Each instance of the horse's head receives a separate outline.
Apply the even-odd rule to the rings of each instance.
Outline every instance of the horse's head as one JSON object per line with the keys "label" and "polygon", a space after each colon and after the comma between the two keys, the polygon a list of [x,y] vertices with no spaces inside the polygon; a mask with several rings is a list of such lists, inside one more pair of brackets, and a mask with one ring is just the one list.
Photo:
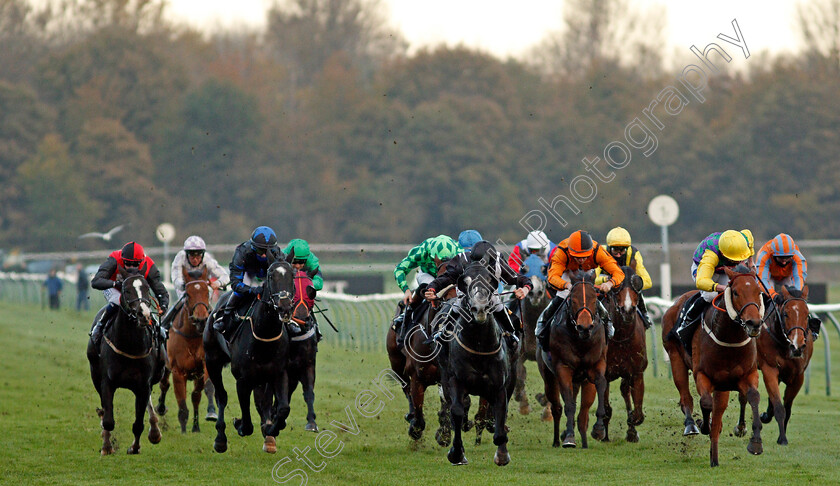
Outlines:
{"label": "horse's head", "polygon": [[731,320],[741,325],[750,337],[755,337],[759,334],[764,315],[764,304],[761,287],[754,272],[743,265],[738,265],[734,270],[724,267],[726,274],[730,279],[724,293],[724,298],[727,314]]}
{"label": "horse's head", "polygon": [[283,260],[272,263],[269,267],[266,277],[264,291],[264,295],[261,296],[261,300],[271,306],[284,323],[288,323],[291,319],[293,308],[294,284],[294,279],[295,271],[291,264]]}
{"label": "horse's head", "polygon": [[787,342],[790,356],[795,357],[801,357],[806,347],[809,310],[807,305],[808,287],[806,286],[800,291],[792,287],[782,287],[780,294],[781,296],[781,302],[777,305],[778,313],[775,319],[780,319],[779,326]]}
{"label": "horse's head", "polygon": [[599,321],[597,307],[597,294],[594,284],[594,270],[584,272],[578,269],[571,277],[572,286],[569,293],[568,318],[568,325],[573,328],[581,339],[590,339],[594,335]]}
{"label": "horse's head", "polygon": [[143,276],[137,271],[129,271],[119,268],[119,273],[123,280],[121,289],[120,304],[123,311],[140,327],[144,325],[152,325],[152,316],[153,308],[151,288]]}
{"label": "horse's head", "polygon": [[492,282],[490,274],[482,263],[474,263],[467,266],[461,279],[464,288],[469,311],[472,316],[473,320],[479,323],[483,323],[487,321],[489,315],[493,310],[492,294],[496,291],[491,282]]}
{"label": "horse's head", "polygon": [[624,273],[625,277],[621,285],[611,291],[611,298],[624,323],[630,321],[635,317],[640,298],[640,293],[643,287],[644,283],[641,277],[630,267],[626,266],[620,267]]}
{"label": "horse's head", "polygon": [[530,279],[531,280],[532,288],[527,297],[531,305],[535,307],[541,307],[546,304],[549,297],[546,290],[546,284],[544,280],[533,274]]}
{"label": "horse's head", "polygon": [[211,311],[210,302],[210,285],[207,279],[208,275],[208,271],[206,266],[201,268],[192,270],[188,272],[185,267],[182,267],[182,275],[184,280],[185,304],[190,319],[200,334],[203,331],[204,324],[209,317]]}

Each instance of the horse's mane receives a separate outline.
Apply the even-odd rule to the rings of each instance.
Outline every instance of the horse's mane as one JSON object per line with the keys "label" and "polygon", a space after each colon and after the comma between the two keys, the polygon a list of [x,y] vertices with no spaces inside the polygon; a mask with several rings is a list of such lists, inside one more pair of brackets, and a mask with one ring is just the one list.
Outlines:
{"label": "horse's mane", "polygon": [[751,273],[751,269],[742,263],[740,263],[732,270],[736,273],[742,274],[746,274]]}
{"label": "horse's mane", "polygon": [[594,283],[594,270],[584,271],[582,269],[578,269],[571,275],[571,279],[572,283],[583,282],[587,282]]}
{"label": "horse's mane", "polygon": [[791,297],[796,298],[802,298],[802,290],[796,288],[792,286],[785,286],[787,290]]}

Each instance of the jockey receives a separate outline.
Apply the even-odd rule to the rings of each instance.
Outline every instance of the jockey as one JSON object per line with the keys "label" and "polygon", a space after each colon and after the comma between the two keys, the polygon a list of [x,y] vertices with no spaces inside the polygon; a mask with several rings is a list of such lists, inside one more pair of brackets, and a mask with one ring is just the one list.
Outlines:
{"label": "jockey", "polygon": [[[559,290],[556,295],[542,313],[538,319],[535,331],[536,337],[544,349],[548,349],[548,341],[550,334],[550,322],[555,313],[565,302],[571,288],[570,275],[578,270],[588,271],[600,267],[608,273],[611,277],[597,286],[604,294],[624,281],[624,274],[616,262],[586,231],[578,230],[557,245],[556,249],[552,253],[548,273],[548,284]],[[599,299],[597,303],[599,317],[605,325],[608,339],[613,336],[614,330],[608,313]]]}
{"label": "jockey", "polygon": [[170,276],[178,299],[161,320],[161,326],[167,331],[174,316],[183,306],[185,287],[183,273],[184,268],[187,272],[198,270],[200,272],[207,268],[211,287],[215,290],[228,284],[230,280],[227,270],[223,267],[210,255],[206,254],[206,243],[200,236],[192,235],[185,240],[183,248],[175,256],[171,267]]}
{"label": "jockey", "polygon": [[458,243],[461,248],[467,253],[475,244],[483,239],[480,233],[476,230],[472,229],[468,229],[463,231],[459,234]]}
{"label": "jockey", "polygon": [[[159,306],[159,313],[163,315],[169,304],[169,294],[163,284],[160,272],[151,258],[146,255],[142,246],[138,243],[132,241],[125,244],[122,248],[111,253],[101,265],[91,281],[91,287],[102,291],[108,303],[101,312],[101,317],[96,322],[91,332],[91,339],[98,348],[104,328],[110,321],[120,307],[121,288],[123,280],[119,272],[120,269],[138,272],[146,279],[157,299]],[[163,333],[161,337],[165,339]]]}
{"label": "jockey", "polygon": [[[401,315],[394,319],[395,330],[397,334],[397,346],[401,347],[405,338],[404,334],[406,330],[412,327],[414,310],[422,303],[423,291],[426,287],[437,275],[437,266],[464,251],[450,236],[440,235],[425,240],[419,245],[411,249],[405,258],[395,267],[394,274],[397,284],[404,293],[402,302],[406,309]],[[418,288],[413,292],[409,289],[406,279],[408,272],[418,267],[417,276]]]}
{"label": "jockey", "polygon": [[[313,285],[308,285],[306,289],[306,301],[311,301],[314,305],[314,299],[317,291],[320,291],[323,287],[323,279],[319,264],[319,260],[311,251],[308,242],[302,239],[292,239],[283,251],[287,254],[286,259],[291,263],[295,270],[295,272],[302,271],[311,279]],[[310,314],[314,322],[318,341],[320,340],[322,336],[317,326],[317,321],[314,314]],[[295,328],[294,322],[290,325],[292,332],[296,333],[301,330]]]}
{"label": "jockey", "polygon": [[529,278],[514,271],[504,260],[489,242],[483,240],[474,244],[469,254],[463,253],[450,260],[444,273],[432,281],[427,287],[425,293],[425,298],[431,302],[438,298],[436,294],[438,289],[444,289],[451,285],[457,285],[458,279],[462,276],[467,265],[476,262],[483,263],[491,275],[491,281],[487,283],[494,291],[492,295],[493,314],[496,321],[504,332],[514,342],[518,341],[510,314],[499,298],[499,294],[494,290],[498,288],[500,280],[518,288],[513,292],[517,299],[524,299],[533,287]]}
{"label": "jockey", "polygon": [[694,253],[691,271],[696,287],[700,292],[686,301],[678,318],[678,324],[673,330],[684,344],[688,343],[706,307],[719,293],[724,291],[728,282],[728,277],[723,270],[724,267],[734,267],[740,264],[750,265],[753,252],[751,244],[752,234],[747,230],[738,231],[732,230],[713,233],[701,241]]}
{"label": "jockey", "polygon": [[[641,254],[635,247],[631,245],[631,237],[628,231],[622,227],[615,227],[608,232],[606,236],[607,253],[616,261],[619,266],[627,266],[633,268],[636,274],[642,278],[643,282],[642,291],[652,287],[652,281],[650,276],[643,264],[643,259]],[[640,291],[637,310],[642,318],[646,329],[650,328],[652,324],[647,311],[643,296]],[[596,275],[595,284],[598,285],[608,280],[607,275],[603,275],[599,266],[596,270]]]}
{"label": "jockey", "polygon": [[275,262],[285,259],[284,253],[278,248],[276,234],[272,229],[266,226],[260,226],[254,230],[249,240],[237,246],[230,264],[230,280],[233,290],[221,316],[213,324],[214,329],[225,335],[235,327],[232,316],[238,306],[257,297],[262,291],[262,285],[251,285],[256,283],[254,279],[262,279],[266,277],[268,267]]}
{"label": "jockey", "polygon": [[516,273],[526,273],[527,270],[523,271],[521,266],[530,254],[538,254],[545,264],[549,263],[550,253],[557,245],[550,241],[544,232],[537,230],[529,233],[525,239],[516,244],[508,258],[508,264]]}
{"label": "jockey", "polygon": [[[776,290],[776,286],[790,286],[801,291],[806,284],[807,274],[807,261],[794,241],[788,234],[781,233],[763,245],[755,257],[758,261],[757,270],[758,275],[771,297],[777,304],[781,304],[780,295]],[[809,328],[814,334],[815,340],[819,333],[821,321],[817,318],[809,315]]]}

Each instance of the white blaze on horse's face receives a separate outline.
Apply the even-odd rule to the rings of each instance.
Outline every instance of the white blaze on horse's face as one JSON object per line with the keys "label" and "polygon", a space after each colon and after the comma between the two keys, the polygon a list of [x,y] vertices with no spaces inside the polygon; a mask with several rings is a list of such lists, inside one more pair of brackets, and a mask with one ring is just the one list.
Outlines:
{"label": "white blaze on horse's face", "polygon": [[280,266],[278,266],[275,270],[275,272],[281,276],[284,276],[286,273],[286,269]]}
{"label": "white blaze on horse's face", "polygon": [[631,297],[630,292],[626,292],[625,295],[624,303],[623,304],[625,313],[629,313],[632,309],[633,307],[633,303]]}
{"label": "white blaze on horse's face", "polygon": [[[149,306],[146,302],[140,302],[140,309],[143,316],[147,319],[151,319],[151,310]],[[142,295],[142,283],[139,278],[133,281],[133,286],[138,296]]]}
{"label": "white blaze on horse's face", "polygon": [[199,290],[200,288],[200,286],[197,282],[194,286],[195,291],[196,290]]}
{"label": "white blaze on horse's face", "polygon": [[[792,318],[793,323],[805,322],[807,323],[807,310],[804,317],[800,315],[800,306],[788,306],[791,311],[787,318]],[[792,337],[791,342],[794,347],[798,349],[804,347],[805,343],[805,332],[796,332],[792,333]],[[802,326],[807,328],[807,324]]]}

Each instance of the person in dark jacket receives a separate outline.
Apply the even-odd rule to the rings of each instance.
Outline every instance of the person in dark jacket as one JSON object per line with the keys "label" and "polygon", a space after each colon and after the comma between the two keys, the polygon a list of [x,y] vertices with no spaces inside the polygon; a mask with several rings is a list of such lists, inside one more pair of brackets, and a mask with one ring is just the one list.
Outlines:
{"label": "person in dark jacket", "polygon": [[163,283],[161,275],[153,260],[145,254],[143,247],[138,243],[132,241],[124,245],[122,249],[112,252],[98,270],[91,281],[91,288],[103,291],[105,297],[108,302],[91,332],[91,338],[98,347],[105,326],[117,312],[120,306],[120,301],[122,282],[119,269],[137,272],[144,276],[158,301],[160,315],[165,312],[169,304],[169,295]]}
{"label": "person in dark jacket", "polygon": [[57,276],[55,269],[51,269],[46,280],[42,284],[47,290],[49,301],[49,308],[56,310],[60,308],[60,295],[63,288],[63,283]]}
{"label": "person in dark jacket", "polygon": [[[457,285],[458,280],[463,274],[466,267],[472,263],[479,262],[485,266],[491,275],[491,281],[487,283],[494,289],[498,288],[500,281],[518,288],[513,292],[517,299],[524,299],[533,287],[529,277],[516,273],[489,242],[483,240],[474,244],[469,253],[463,253],[458,255],[449,262],[444,273],[429,284],[424,295],[427,300],[433,300],[437,298],[436,292],[452,285]],[[512,341],[517,341],[513,324],[510,318],[510,314],[500,300],[498,293],[493,292],[493,309],[493,316],[504,332],[511,336]]]}
{"label": "person in dark jacket", "polygon": [[77,266],[77,289],[76,310],[80,312],[83,308],[87,311],[90,307],[89,297],[88,297],[90,285],[90,276],[85,270],[83,265],[80,262]]}
{"label": "person in dark jacket", "polygon": [[233,291],[224,309],[223,313],[213,324],[214,328],[225,336],[235,327],[232,315],[239,306],[254,299],[262,292],[262,284],[256,285],[256,279],[265,279],[269,267],[272,263],[285,259],[284,253],[277,245],[277,238],[275,232],[267,226],[260,226],[254,230],[249,240],[238,245],[229,266],[230,272],[230,283]]}

